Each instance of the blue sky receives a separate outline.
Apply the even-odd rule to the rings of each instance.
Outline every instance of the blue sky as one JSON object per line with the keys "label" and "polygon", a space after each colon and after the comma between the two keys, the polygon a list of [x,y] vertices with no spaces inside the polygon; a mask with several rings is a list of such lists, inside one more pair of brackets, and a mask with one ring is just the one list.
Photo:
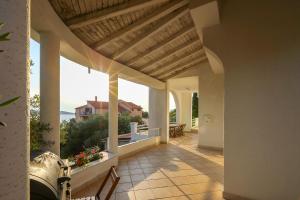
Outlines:
{"label": "blue sky", "polygon": [[[74,112],[74,108],[85,104],[87,100],[94,100],[95,96],[97,96],[99,101],[108,101],[108,75],[99,71],[91,70],[90,74],[88,73],[88,69],[61,56],[60,61],[60,109],[65,111]],[[142,106],[144,111],[148,111],[148,100],[149,88],[146,86],[121,79],[119,79],[119,99],[136,103],[138,105]],[[34,64],[31,71],[30,95],[39,94],[40,64],[40,45],[36,41],[32,40],[30,42],[30,57]],[[176,108],[172,95],[170,97],[170,109]]]}

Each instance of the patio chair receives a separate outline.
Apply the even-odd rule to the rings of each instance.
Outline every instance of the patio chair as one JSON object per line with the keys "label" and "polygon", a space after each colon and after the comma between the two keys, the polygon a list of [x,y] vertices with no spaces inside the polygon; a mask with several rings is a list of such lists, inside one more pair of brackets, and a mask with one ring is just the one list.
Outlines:
{"label": "patio chair", "polygon": [[169,133],[170,137],[175,138],[176,136],[176,127],[169,127]]}
{"label": "patio chair", "polygon": [[109,171],[99,189],[95,196],[89,197],[82,197],[74,200],[109,200],[115,189],[120,179],[120,178],[117,174],[114,166],[112,167],[111,167]]}
{"label": "patio chair", "polygon": [[186,124],[181,124],[180,126],[181,132],[181,136],[184,136],[184,129],[186,126]]}

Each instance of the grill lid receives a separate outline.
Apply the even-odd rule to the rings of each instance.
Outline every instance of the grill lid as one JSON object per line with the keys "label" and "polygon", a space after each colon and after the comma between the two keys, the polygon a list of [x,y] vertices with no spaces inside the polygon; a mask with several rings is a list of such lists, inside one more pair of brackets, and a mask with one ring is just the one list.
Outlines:
{"label": "grill lid", "polygon": [[60,158],[60,157],[50,152],[46,152],[36,157],[31,161],[29,171],[31,199],[35,199],[37,200],[44,199],[42,200],[58,199],[61,194],[61,183],[65,181],[70,181],[70,169]]}

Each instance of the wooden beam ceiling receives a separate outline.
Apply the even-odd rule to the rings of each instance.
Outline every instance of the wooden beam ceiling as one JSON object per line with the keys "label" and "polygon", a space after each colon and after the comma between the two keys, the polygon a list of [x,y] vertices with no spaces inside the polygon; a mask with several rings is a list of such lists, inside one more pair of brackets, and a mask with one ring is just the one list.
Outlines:
{"label": "wooden beam ceiling", "polygon": [[165,77],[171,73],[173,72],[176,73],[174,72],[179,71],[188,67],[191,65],[194,65],[198,63],[203,61],[203,60],[207,58],[204,56],[201,57],[193,60],[191,60],[185,64],[183,65],[178,65],[168,70],[161,73],[156,77],[159,79],[163,79],[163,77]]}
{"label": "wooden beam ceiling", "polygon": [[189,12],[188,6],[185,6],[181,8],[159,20],[158,21],[150,30],[144,33],[132,41],[128,44],[127,44],[122,48],[115,53],[112,57],[114,60],[118,59],[127,52],[129,51],[143,42],[163,29],[165,28],[172,23],[177,20],[181,17],[185,15]]}
{"label": "wooden beam ceiling", "polygon": [[193,65],[191,65],[183,69],[176,71],[168,76],[162,79],[161,80],[165,81],[178,75],[186,71],[187,71],[192,68],[195,67],[204,62],[208,60],[206,58],[201,61]]}
{"label": "wooden beam ceiling", "polygon": [[153,22],[169,14],[177,9],[186,5],[188,5],[189,1],[187,0],[175,0],[170,3],[163,6],[162,7],[151,14],[145,17],[140,19],[134,23],[130,25],[127,26],[119,31],[115,32],[111,34],[107,37],[99,41],[94,43],[92,46],[93,49],[99,50],[104,46],[110,42],[111,42],[125,35],[135,31],[143,27],[148,25]]}
{"label": "wooden beam ceiling", "polygon": [[133,0],[122,4],[93,12],[82,15],[77,16],[66,21],[66,24],[72,29],[80,28],[84,26],[92,24],[100,21],[106,19],[121,15],[148,7],[166,0]]}
{"label": "wooden beam ceiling", "polygon": [[155,76],[164,71],[171,68],[173,66],[178,64],[187,59],[197,55],[202,56],[203,56],[204,52],[204,51],[203,47],[202,49],[196,50],[195,52],[187,54],[185,56],[178,58],[180,59],[173,60],[161,66],[159,66],[155,68],[154,68],[150,71],[144,72],[150,75],[151,76]]}
{"label": "wooden beam ceiling", "polygon": [[158,58],[151,61],[145,65],[138,68],[137,69],[137,70],[141,70],[143,72],[147,71],[147,70],[152,68],[156,63],[168,58],[172,57],[174,55],[179,52],[183,51],[199,42],[198,38],[191,41],[185,43],[164,54],[163,54]]}
{"label": "wooden beam ceiling", "polygon": [[195,27],[191,25],[184,28],[166,40],[161,43],[159,43],[150,48],[144,52],[140,54],[139,54],[128,61],[126,64],[130,66],[134,64],[134,63],[148,55],[157,51],[158,50],[159,50],[165,46],[172,43],[173,42],[184,35],[190,33],[190,32],[195,30]]}

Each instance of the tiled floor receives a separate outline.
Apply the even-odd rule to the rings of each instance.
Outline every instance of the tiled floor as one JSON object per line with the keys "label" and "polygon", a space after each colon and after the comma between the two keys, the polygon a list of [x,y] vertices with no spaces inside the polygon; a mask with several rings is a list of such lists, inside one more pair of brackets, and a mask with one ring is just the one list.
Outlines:
{"label": "tiled floor", "polygon": [[121,177],[120,181],[111,200],[142,200],[153,199],[176,200],[222,200],[223,180],[223,155],[219,152],[197,149],[197,134],[193,133],[187,133],[186,136],[173,139],[166,145],[161,145],[139,153],[134,156],[121,160],[118,167],[118,173]]}

